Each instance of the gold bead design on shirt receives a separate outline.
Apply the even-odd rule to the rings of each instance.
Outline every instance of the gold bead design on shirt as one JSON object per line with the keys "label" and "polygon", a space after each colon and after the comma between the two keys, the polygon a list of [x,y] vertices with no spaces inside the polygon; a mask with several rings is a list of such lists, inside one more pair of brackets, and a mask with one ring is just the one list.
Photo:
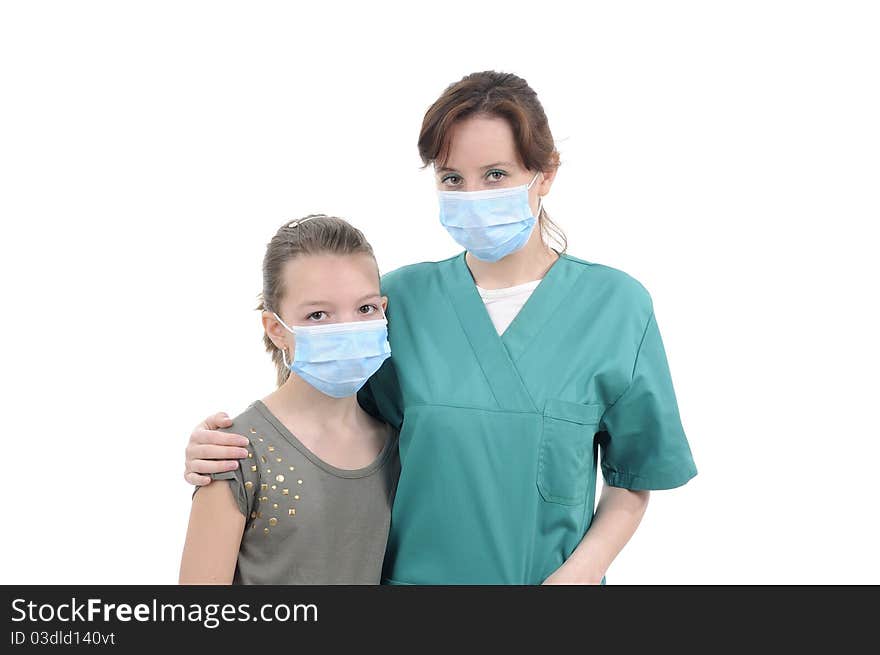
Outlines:
{"label": "gold bead design on shirt", "polygon": [[[253,511],[251,515],[252,522],[251,529],[257,529],[257,519],[263,519],[262,511]],[[268,492],[270,485],[273,492],[278,490],[278,484],[259,483],[261,492]],[[275,527],[278,522],[277,517],[270,517],[267,522],[269,526]],[[296,507],[288,507],[288,516],[292,518],[296,516]],[[286,477],[282,474],[276,474],[275,478],[276,482],[283,483]],[[280,490],[283,496],[291,496],[289,488],[284,488]],[[267,444],[267,452],[276,452],[276,447],[272,444]],[[269,499],[267,495],[259,496],[259,502],[268,503]],[[260,454],[260,461],[264,464],[268,464],[268,457]],[[250,491],[254,486],[254,482],[248,481],[244,484]],[[276,453],[275,458],[277,463],[283,463],[283,458]],[[279,510],[279,503],[273,501],[272,506],[273,510]],[[271,531],[269,527],[263,527],[263,534],[268,535]],[[251,472],[257,472],[259,467],[255,464],[251,466]],[[300,494],[293,494],[293,500],[300,500]],[[254,453],[248,451],[248,457],[254,460]],[[288,465],[289,471],[295,471],[295,465]],[[302,486],[303,480],[297,478],[297,484]],[[264,441],[263,436],[259,434],[258,438],[260,442]],[[271,468],[265,469],[266,474],[271,474]],[[257,433],[252,427],[251,434]]]}

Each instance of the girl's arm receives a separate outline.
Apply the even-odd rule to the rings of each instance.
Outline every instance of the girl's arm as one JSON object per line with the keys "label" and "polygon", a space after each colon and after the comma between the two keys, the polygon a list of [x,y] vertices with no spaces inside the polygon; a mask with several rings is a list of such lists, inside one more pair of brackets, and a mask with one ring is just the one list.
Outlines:
{"label": "girl's arm", "polygon": [[211,484],[200,488],[193,498],[189,524],[181,562],[179,584],[230,584],[233,580],[238,554],[246,519],[237,506],[229,484]]}
{"label": "girl's arm", "polygon": [[635,532],[647,507],[650,491],[636,491],[610,486],[605,484],[590,528],[570,557],[552,574],[545,580],[543,584],[600,584],[603,577],[612,562]]}

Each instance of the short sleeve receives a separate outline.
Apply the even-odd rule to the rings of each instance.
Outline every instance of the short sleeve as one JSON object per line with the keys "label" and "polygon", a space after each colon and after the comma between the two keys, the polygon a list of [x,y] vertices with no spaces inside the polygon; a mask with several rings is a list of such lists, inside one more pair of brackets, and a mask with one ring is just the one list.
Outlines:
{"label": "short sleeve", "polygon": [[606,410],[600,423],[598,439],[601,447],[601,466],[604,479],[607,485],[635,490],[668,489],[683,485],[698,473],[682,426],[665,351],[653,311],[649,317],[637,351],[630,384],[614,403]]}
{"label": "short sleeve", "polygon": [[[236,469],[209,474],[213,481],[228,480],[233,496],[240,511],[247,518],[253,510],[256,493],[259,488],[260,475],[259,468],[254,452],[253,444],[249,442],[247,449],[250,456],[238,460],[239,465]],[[231,427],[220,431],[236,432]],[[193,497],[201,487],[197,486],[194,490]]]}

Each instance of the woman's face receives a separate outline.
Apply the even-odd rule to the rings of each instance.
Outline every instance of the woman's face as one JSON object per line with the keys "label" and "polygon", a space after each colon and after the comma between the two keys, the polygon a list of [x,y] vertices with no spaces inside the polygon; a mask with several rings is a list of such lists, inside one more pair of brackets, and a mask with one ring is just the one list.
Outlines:
{"label": "woman's face", "polygon": [[[476,191],[516,186],[530,183],[538,171],[530,171],[523,166],[517,152],[513,131],[507,120],[497,117],[478,115],[458,121],[450,128],[448,157],[446,162],[434,162],[437,189],[447,191]],[[548,194],[556,170],[546,173],[540,172],[529,192],[529,203],[533,213],[537,211],[539,197]]]}

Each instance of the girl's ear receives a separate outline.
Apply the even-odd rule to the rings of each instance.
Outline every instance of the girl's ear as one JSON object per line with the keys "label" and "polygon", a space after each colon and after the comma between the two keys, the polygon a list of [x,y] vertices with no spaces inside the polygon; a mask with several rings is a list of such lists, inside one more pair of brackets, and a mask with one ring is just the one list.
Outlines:
{"label": "girl's ear", "polygon": [[387,311],[388,300],[387,296],[382,296],[381,299],[381,304],[383,313],[384,315]]}
{"label": "girl's ear", "polygon": [[265,332],[278,349],[284,349],[287,344],[287,331],[277,320],[271,312],[263,311],[261,315],[262,322]]}

